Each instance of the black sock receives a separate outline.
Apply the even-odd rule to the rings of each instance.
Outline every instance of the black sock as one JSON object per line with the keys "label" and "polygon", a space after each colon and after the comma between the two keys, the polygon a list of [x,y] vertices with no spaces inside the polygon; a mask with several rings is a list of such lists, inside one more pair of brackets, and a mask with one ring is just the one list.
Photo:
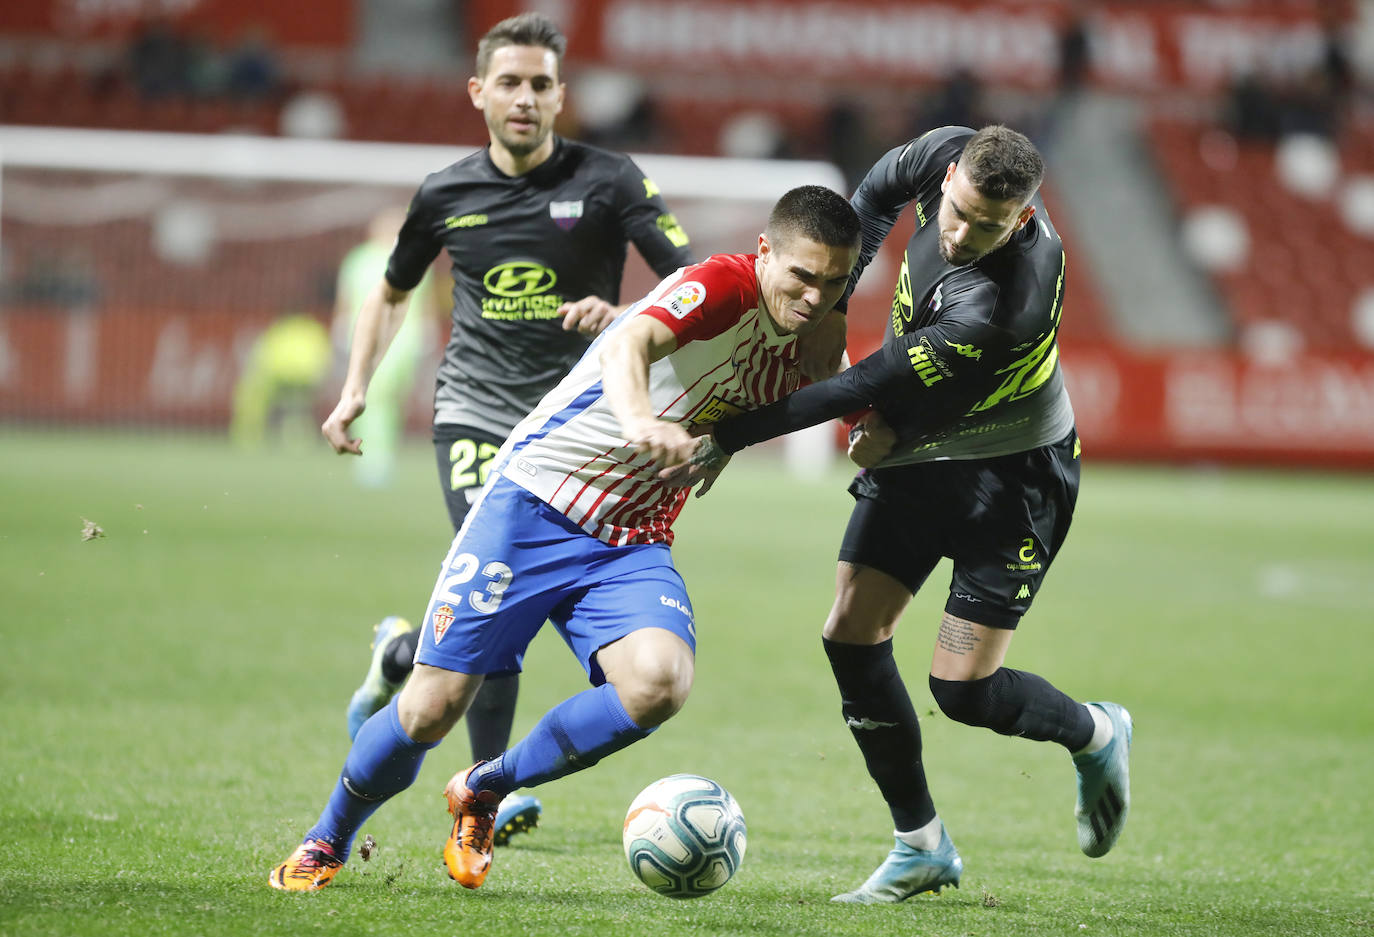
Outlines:
{"label": "black sock", "polygon": [[519,687],[519,674],[487,676],[466,714],[465,719],[474,761],[490,760],[502,754],[509,746]]}
{"label": "black sock", "polygon": [[922,743],[916,712],[895,664],[891,640],[870,646],[838,643],[822,638],[842,699],[842,713],[865,759],[869,773],[876,783],[889,807],[897,831],[911,831],[927,825],[936,815],[921,761]]}
{"label": "black sock", "polygon": [[385,650],[381,663],[382,676],[390,683],[398,684],[405,680],[412,670],[419,639],[419,629],[412,629],[392,639]]}
{"label": "black sock", "polygon": [[1085,747],[1091,739],[1095,728],[1094,721],[1086,706],[1070,698],[1038,675],[1007,668],[1001,668],[988,677],[970,681],[948,681],[930,676],[931,692],[944,713],[952,719],[966,724],[990,728],[1003,735],[1024,737],[1032,740],[1057,742],[1073,752]]}

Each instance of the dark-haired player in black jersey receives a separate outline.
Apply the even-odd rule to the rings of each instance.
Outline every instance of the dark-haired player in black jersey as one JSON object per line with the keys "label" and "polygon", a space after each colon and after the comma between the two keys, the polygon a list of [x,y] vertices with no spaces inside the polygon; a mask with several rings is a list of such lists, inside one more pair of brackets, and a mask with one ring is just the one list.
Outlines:
{"label": "dark-haired player in black jersey", "polygon": [[[499,22],[478,43],[475,75],[467,82],[472,104],[483,112],[489,132],[489,147],[427,177],[413,198],[384,274],[361,308],[354,331],[348,371],[338,404],[321,427],[336,452],[360,453],[363,440],[349,438],[349,426],[364,410],[367,384],[405,316],[409,297],[442,247],[449,253],[454,283],[451,333],[436,379],[434,437],[441,483],[454,529],[459,529],[496,453],[510,431],[575,364],[595,335],[614,319],[629,241],[660,277],[693,261],[687,237],[652,183],[629,157],[557,137],[551,130],[565,98],[559,72],[566,41],[551,21],[537,14],[524,14]],[[419,632],[403,618],[393,615],[378,625],[370,668],[347,710],[350,737],[393,697],[412,669]],[[488,678],[466,718],[473,759],[491,758],[508,748],[518,688],[517,675]],[[518,797],[505,804],[497,828],[497,844],[537,821],[540,805],[533,797]]]}
{"label": "dark-haired player in black jersey", "polygon": [[958,882],[963,864],[936,812],[924,775],[918,719],[893,658],[892,637],[904,608],[943,556],[953,558],[953,576],[933,656],[929,688],[945,715],[960,722],[1065,746],[1078,769],[1078,842],[1088,856],[1102,856],[1113,846],[1126,820],[1131,719],[1117,703],[1077,703],[1037,675],[1003,667],[1011,639],[1067,534],[1079,486],[1079,445],[1058,359],[1056,336],[1064,299],[1064,248],[1037,195],[1044,164],[1030,140],[1004,126],[940,128],[889,152],[876,163],[851,199],[864,225],[864,240],[851,286],[909,203],[915,205],[916,229],[905,250],[883,348],[832,379],[806,387],[777,403],[721,423],[693,461],[717,469],[721,454],[837,416],[862,412],[851,435],[851,457],[864,467],[849,489],[857,501],[840,549],[836,599],[824,629],[824,645],[841,693],[843,715],[894,818],[897,845],[862,886],[835,899],[846,903],[892,902]]}

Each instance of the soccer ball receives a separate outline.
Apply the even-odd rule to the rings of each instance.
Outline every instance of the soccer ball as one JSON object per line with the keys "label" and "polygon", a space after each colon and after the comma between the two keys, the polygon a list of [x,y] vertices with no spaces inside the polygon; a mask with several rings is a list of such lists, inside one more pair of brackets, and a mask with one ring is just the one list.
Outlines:
{"label": "soccer ball", "polygon": [[623,844],[632,871],[650,890],[673,898],[695,898],[710,893],[725,884],[740,866],[746,849],[746,823],[736,801],[721,785],[707,778],[689,774],[678,774],[655,781],[641,792],[631,804],[624,823]]}

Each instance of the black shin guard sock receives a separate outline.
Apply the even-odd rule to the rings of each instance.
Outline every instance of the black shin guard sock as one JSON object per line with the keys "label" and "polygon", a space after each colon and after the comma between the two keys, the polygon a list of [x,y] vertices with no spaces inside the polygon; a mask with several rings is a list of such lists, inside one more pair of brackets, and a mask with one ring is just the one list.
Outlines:
{"label": "black shin guard sock", "polygon": [[895,664],[890,640],[871,646],[845,644],[822,639],[842,697],[842,713],[865,759],[869,773],[877,784],[891,812],[897,830],[906,831],[918,829],[933,820],[936,813],[929,791],[921,760],[922,744],[917,714]]}
{"label": "black shin guard sock", "polygon": [[412,670],[419,639],[419,629],[412,629],[392,639],[384,652],[381,663],[382,676],[390,683],[398,684],[404,681]]}
{"label": "black shin guard sock", "polygon": [[1085,747],[1091,739],[1095,728],[1093,719],[1086,706],[1072,699],[1036,674],[1001,667],[989,677],[971,681],[947,681],[931,676],[930,681],[931,692],[948,718],[971,725],[990,728],[1002,735],[1025,737],[1032,740],[1057,742],[1073,752]]}
{"label": "black shin guard sock", "polygon": [[503,753],[509,746],[519,687],[519,674],[488,676],[478,691],[465,717],[472,754],[475,761],[491,760]]}

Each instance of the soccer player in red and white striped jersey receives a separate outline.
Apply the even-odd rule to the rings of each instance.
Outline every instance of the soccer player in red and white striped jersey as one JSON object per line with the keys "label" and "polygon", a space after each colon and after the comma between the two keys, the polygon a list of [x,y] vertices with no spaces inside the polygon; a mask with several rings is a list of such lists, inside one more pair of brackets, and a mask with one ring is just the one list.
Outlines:
{"label": "soccer player in red and white striped jersey", "polygon": [[[570,373],[513,432],[493,462],[494,468],[453,542],[424,616],[414,672],[398,697],[360,728],[329,802],[297,852],[272,873],[276,885],[314,891],[332,880],[361,825],[384,801],[413,783],[423,758],[464,714],[486,675],[519,672],[526,647],[547,619],[559,631],[592,685],[554,707],[513,747],[454,776],[445,790],[455,822],[443,853],[449,874],[467,888],[480,887],[490,868],[497,805],[506,794],[576,772],[646,736],[683,706],[693,681],[697,630],[692,605],[671,557],[672,525],[689,491],[662,473],[687,465],[698,443],[693,430],[779,399],[801,384],[797,339],[818,330],[842,295],[859,254],[859,218],[843,196],[819,186],[788,191],[774,207],[755,254],[715,256],[671,275],[602,334]],[[318,855],[330,858],[327,876],[312,872]],[[708,486],[720,466],[712,466],[701,483]]]}

